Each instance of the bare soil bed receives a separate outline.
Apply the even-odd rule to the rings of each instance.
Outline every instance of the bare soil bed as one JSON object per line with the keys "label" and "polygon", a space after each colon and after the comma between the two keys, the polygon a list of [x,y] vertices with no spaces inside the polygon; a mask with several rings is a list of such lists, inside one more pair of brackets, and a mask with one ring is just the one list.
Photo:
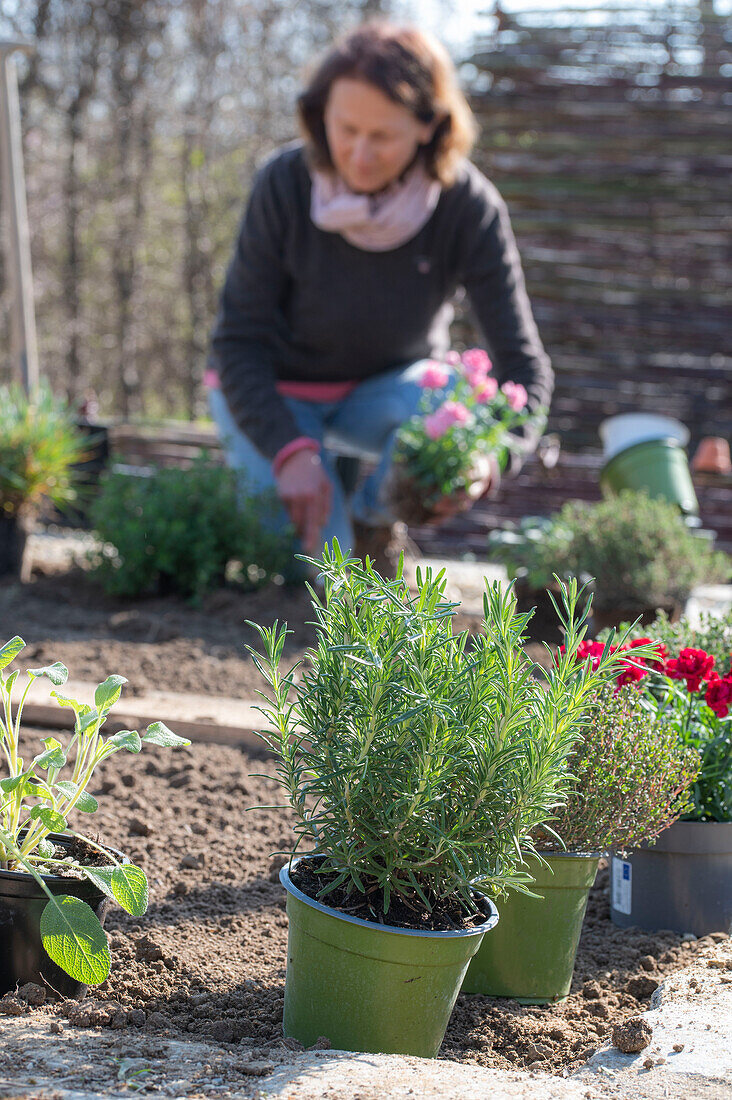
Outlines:
{"label": "bare soil bed", "polygon": [[[245,1042],[263,1050],[280,1048],[287,930],[284,895],[276,876],[283,859],[274,853],[292,844],[291,819],[288,810],[251,808],[276,801],[272,762],[232,746],[195,745],[175,753],[146,748],[139,759],[121,753],[103,764],[92,792],[103,797],[95,825],[102,839],[123,850],[144,867],[150,880],[152,904],[145,918],[132,918],[115,908],[106,921],[114,963],[110,979],[82,1001],[30,1006],[0,999],[0,1011],[22,1011],[63,1017],[62,1026],[99,1026],[119,1029],[121,1047],[129,1028],[173,1038],[205,1038],[224,1045]],[[173,598],[135,603],[113,601],[90,586],[82,573],[36,574],[28,585],[6,584],[0,589],[1,641],[19,633],[29,644],[28,663],[62,660],[76,679],[101,679],[113,671],[129,677],[128,693],[157,688],[251,698],[260,680],[242,645],[254,634],[243,620],[287,619],[294,631],[289,652],[295,660],[311,637],[309,605],[305,592],[273,588],[249,595],[222,590],[196,610]],[[609,920],[607,872],[602,869],[590,898],[571,994],[565,1004],[525,1008],[512,1001],[460,996],[440,1056],[503,1069],[533,1067],[561,1074],[579,1066],[605,1041],[616,1021],[644,1010],[663,975],[689,963],[710,940],[686,940],[671,932],[652,934],[616,929]]]}

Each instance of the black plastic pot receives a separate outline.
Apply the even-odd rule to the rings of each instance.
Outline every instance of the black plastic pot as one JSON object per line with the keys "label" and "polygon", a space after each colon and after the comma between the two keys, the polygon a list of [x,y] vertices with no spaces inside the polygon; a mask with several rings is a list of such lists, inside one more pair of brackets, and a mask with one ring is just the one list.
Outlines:
{"label": "black plastic pot", "polygon": [[732,933],[732,822],[691,822],[679,821],[661,833],[654,845],[635,849],[624,858],[615,853],[611,861],[611,920],[621,928],[636,927],[652,931],[665,929],[702,936],[715,932]]}
{"label": "black plastic pot", "polygon": [[15,516],[7,516],[0,512],[0,577],[7,576],[20,577],[27,538],[26,526]]}
{"label": "black plastic pot", "polygon": [[91,525],[89,517],[89,507],[98,493],[100,485],[100,477],[108,467],[111,452],[108,426],[81,419],[75,422],[75,427],[85,441],[84,457],[71,467],[77,489],[78,499],[73,505],[68,505],[61,509],[51,506],[48,513],[48,519],[55,524],[88,529]]}
{"label": "black plastic pot", "polygon": [[[0,870],[0,996],[27,982],[34,982],[66,997],[79,998],[85,994],[87,986],[73,979],[50,959],[43,946],[40,933],[40,917],[49,899],[32,876],[26,872]],[[44,874],[44,881],[54,895],[69,895],[88,903],[103,925],[109,905],[109,899],[87,880]],[[50,834],[48,839],[65,848],[71,847],[72,838],[58,834]],[[110,849],[121,860],[123,854]]]}

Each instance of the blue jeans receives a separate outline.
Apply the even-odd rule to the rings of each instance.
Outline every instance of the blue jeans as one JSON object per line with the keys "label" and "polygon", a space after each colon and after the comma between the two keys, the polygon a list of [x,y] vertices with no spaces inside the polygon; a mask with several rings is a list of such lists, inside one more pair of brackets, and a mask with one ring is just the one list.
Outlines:
{"label": "blue jeans", "polygon": [[[390,466],[395,436],[400,425],[414,414],[425,391],[417,384],[426,362],[419,361],[406,367],[375,376],[361,383],[341,401],[322,403],[284,397],[302,435],[319,441],[324,468],[332,483],[332,506],[330,515],[322,533],[324,542],[337,538],[343,551],[354,548],[352,518],[368,526],[387,525],[396,519],[381,498],[381,489]],[[247,490],[254,493],[275,489],[275,481],[269,460],[262,456],[236,425],[221,390],[211,389],[209,393],[210,406],[228,465],[241,472]],[[377,467],[360,485],[348,502],[335,469],[335,459],[339,454],[376,461]],[[289,520],[283,507],[277,522],[284,527]]]}

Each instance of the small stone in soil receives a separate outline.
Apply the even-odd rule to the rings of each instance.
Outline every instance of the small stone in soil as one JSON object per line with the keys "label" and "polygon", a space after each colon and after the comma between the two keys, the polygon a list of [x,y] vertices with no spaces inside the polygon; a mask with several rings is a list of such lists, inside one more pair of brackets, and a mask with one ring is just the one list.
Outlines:
{"label": "small stone in soil", "polygon": [[298,1040],[293,1037],[286,1037],[282,1039],[282,1046],[291,1051],[304,1051],[305,1049],[304,1045]]}
{"label": "small stone in soil", "polygon": [[51,1033],[56,1035],[64,1033],[64,1027],[60,1022],[56,1020],[52,1020],[49,1029]]}
{"label": "small stone in soil", "polygon": [[211,1037],[217,1041],[224,1042],[231,1042],[234,1037],[234,1028],[232,1024],[222,1020],[219,1020],[214,1023],[210,1030]]}
{"label": "small stone in soil", "polygon": [[20,987],[18,991],[18,997],[23,1001],[30,1005],[37,1006],[42,1005],[46,999],[46,990],[41,986],[35,983],[29,982]]}
{"label": "small stone in soil", "polygon": [[643,970],[648,971],[656,971],[657,965],[655,958],[650,955],[646,955],[640,958],[639,963]]}
{"label": "small stone in soil", "polygon": [[675,1043],[673,1046],[673,1051],[677,1053],[681,1052],[685,1049],[684,1044],[680,1043]]}
{"label": "small stone in soil", "polygon": [[13,994],[8,993],[0,999],[0,1014],[11,1016],[18,1016],[23,1015],[29,1012],[29,1005]]}
{"label": "small stone in soil", "polygon": [[269,872],[269,880],[275,883],[279,881],[279,873],[282,867],[288,863],[288,860],[280,857],[275,857],[272,862],[272,865]]}
{"label": "small stone in soil", "polygon": [[328,1038],[324,1036],[319,1036],[315,1043],[307,1049],[312,1051],[315,1050],[326,1050],[331,1049],[332,1044]]}
{"label": "small stone in soil", "polygon": [[612,1042],[621,1052],[629,1054],[640,1052],[650,1044],[653,1032],[651,1026],[640,1017],[631,1017],[631,1018],[614,1026],[612,1033]]}
{"label": "small stone in soil", "polygon": [[264,1076],[270,1073],[274,1070],[274,1063],[266,1060],[254,1060],[249,1062],[243,1062],[238,1065],[238,1069],[242,1074],[250,1076]]}
{"label": "small stone in soil", "polygon": [[659,986],[659,980],[644,975],[640,975],[632,978],[626,983],[625,990],[632,996],[639,1000],[647,998],[651,996]]}

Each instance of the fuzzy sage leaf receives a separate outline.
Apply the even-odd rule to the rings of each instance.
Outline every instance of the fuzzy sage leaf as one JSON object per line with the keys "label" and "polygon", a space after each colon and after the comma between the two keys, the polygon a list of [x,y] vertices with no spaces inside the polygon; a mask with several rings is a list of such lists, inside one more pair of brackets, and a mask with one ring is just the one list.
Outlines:
{"label": "fuzzy sage leaf", "polygon": [[25,646],[24,640],[20,636],[16,636],[0,647],[0,671],[9,665],[15,659]]}
{"label": "fuzzy sage leaf", "polygon": [[46,677],[56,686],[62,686],[68,678],[68,669],[58,661],[50,665],[27,670],[29,675],[37,678],[42,677]]}
{"label": "fuzzy sage leaf", "polygon": [[84,867],[83,871],[86,877],[111,899],[116,900],[130,915],[139,916],[146,912],[148,905],[148,887],[146,875],[142,869],[131,863],[124,863],[116,867]]}
{"label": "fuzzy sage leaf", "polygon": [[76,980],[91,985],[100,984],[108,977],[111,963],[109,949],[104,931],[97,917],[89,905],[79,899],[63,894],[50,900],[41,914],[40,929],[44,948],[52,960]]}
{"label": "fuzzy sage leaf", "polygon": [[144,743],[173,748],[185,747],[191,744],[190,740],[179,736],[175,734],[162,722],[154,722],[148,726],[141,739]]}

